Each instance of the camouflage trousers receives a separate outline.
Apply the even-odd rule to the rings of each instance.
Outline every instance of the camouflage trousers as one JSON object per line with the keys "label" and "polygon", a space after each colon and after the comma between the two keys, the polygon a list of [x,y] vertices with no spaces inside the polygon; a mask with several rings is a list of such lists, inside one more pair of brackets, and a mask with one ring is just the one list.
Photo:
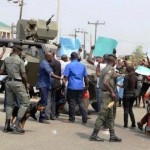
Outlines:
{"label": "camouflage trousers", "polygon": [[99,130],[104,124],[108,127],[110,131],[114,130],[114,118],[113,111],[113,107],[109,108],[108,107],[109,103],[113,101],[113,100],[108,92],[101,91],[100,93],[101,105],[100,111],[96,120],[95,125],[95,129]]}
{"label": "camouflage trousers", "polygon": [[20,81],[7,81],[5,85],[6,97],[7,101],[6,106],[6,119],[10,119],[11,118],[13,109],[16,104],[16,101],[18,101],[19,105],[19,109],[17,117],[20,118],[22,118],[24,115],[29,105],[29,99],[30,99],[28,94],[23,83]]}

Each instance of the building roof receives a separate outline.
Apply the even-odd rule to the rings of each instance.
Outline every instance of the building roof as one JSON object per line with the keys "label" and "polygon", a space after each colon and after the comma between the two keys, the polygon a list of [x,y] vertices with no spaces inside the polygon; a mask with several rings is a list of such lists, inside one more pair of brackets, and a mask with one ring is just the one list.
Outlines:
{"label": "building roof", "polygon": [[0,21],[0,27],[10,28],[10,26],[9,26],[4,23]]}

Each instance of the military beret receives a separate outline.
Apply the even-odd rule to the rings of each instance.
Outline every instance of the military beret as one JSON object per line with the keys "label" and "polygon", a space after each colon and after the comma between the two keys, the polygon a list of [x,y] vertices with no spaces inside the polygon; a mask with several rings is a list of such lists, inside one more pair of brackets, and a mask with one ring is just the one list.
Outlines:
{"label": "military beret", "polygon": [[21,46],[17,44],[16,43],[13,47],[21,51],[23,50],[22,47],[23,46]]}
{"label": "military beret", "polygon": [[118,58],[116,56],[112,54],[108,54],[107,57],[107,58],[110,57],[114,57],[116,59]]}

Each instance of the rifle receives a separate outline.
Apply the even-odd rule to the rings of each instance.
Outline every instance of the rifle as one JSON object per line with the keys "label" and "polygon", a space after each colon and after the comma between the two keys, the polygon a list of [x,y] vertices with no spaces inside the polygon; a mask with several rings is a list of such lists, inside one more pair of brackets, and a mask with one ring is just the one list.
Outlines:
{"label": "rifle", "polygon": [[54,16],[53,14],[46,22],[46,26],[48,26],[50,24],[51,20]]}

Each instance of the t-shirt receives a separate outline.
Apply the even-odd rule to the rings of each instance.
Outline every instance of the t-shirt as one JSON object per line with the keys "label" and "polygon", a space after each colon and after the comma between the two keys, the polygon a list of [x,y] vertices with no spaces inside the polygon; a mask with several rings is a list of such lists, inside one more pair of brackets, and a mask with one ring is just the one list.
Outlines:
{"label": "t-shirt", "polygon": [[68,81],[68,85],[67,88],[73,90],[83,90],[84,88],[84,83],[83,78],[86,77],[87,77],[87,71],[85,65],[79,62],[77,61],[79,60],[74,60],[72,61],[68,64],[67,64],[63,73],[64,76],[67,77]]}
{"label": "t-shirt", "polygon": [[[100,71],[101,71],[105,68],[107,64],[105,63],[100,63]],[[94,62],[95,70],[97,68],[98,62],[96,61]],[[99,88],[99,77],[97,77],[97,88]]]}

